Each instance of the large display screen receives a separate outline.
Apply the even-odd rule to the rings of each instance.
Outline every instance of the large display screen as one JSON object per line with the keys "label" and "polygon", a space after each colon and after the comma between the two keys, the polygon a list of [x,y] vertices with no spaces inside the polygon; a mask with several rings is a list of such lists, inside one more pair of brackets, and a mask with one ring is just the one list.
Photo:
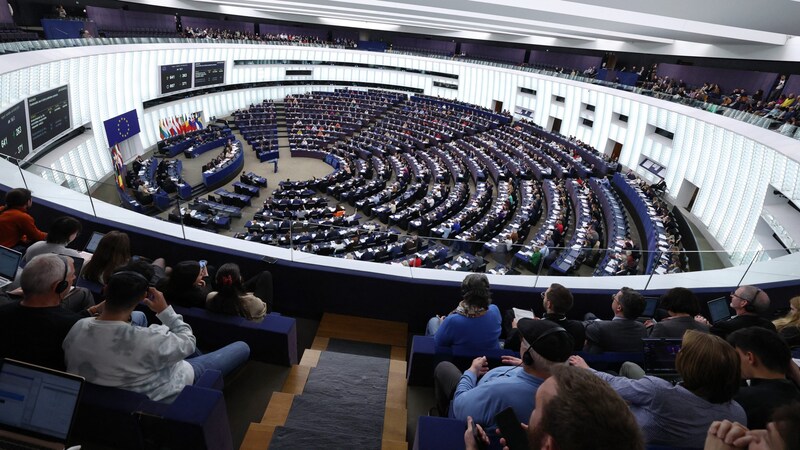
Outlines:
{"label": "large display screen", "polygon": [[160,66],[161,76],[161,93],[164,94],[192,88],[192,63],[186,63],[184,64],[166,65]]}
{"label": "large display screen", "polygon": [[68,131],[70,127],[69,95],[68,86],[63,86],[28,98],[29,121],[32,145],[34,150],[56,137],[63,132]]}
{"label": "large display screen", "polygon": [[0,154],[6,156],[10,156],[17,159],[24,159],[30,152],[28,141],[27,124],[25,118],[24,100],[0,114]]}
{"label": "large display screen", "polygon": [[214,62],[201,62],[195,63],[194,72],[194,88],[224,83],[225,61],[216,61]]}

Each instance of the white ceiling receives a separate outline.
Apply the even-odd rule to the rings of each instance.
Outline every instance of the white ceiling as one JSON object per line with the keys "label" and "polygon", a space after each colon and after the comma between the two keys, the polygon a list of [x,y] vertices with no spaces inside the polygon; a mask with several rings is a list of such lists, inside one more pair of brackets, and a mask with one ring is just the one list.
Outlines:
{"label": "white ceiling", "polygon": [[751,59],[800,60],[800,38],[796,37],[800,28],[800,0],[571,0],[388,0],[128,0],[138,3],[264,19],[402,32],[461,39],[473,39],[602,50]]}

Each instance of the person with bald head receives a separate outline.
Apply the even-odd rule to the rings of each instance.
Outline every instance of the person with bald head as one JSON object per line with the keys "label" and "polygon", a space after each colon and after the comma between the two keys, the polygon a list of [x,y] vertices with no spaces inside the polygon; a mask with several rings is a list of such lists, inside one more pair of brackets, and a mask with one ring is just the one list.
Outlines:
{"label": "person with bald head", "polygon": [[753,326],[764,328],[772,331],[776,331],[774,324],[769,320],[761,316],[769,310],[770,304],[770,299],[766,292],[757,287],[745,285],[739,287],[730,294],[731,299],[730,308],[735,311],[735,316],[728,320],[717,323],[710,327],[710,332],[723,338],[727,338],[728,335],[737,330]]}
{"label": "person with bald head", "polygon": [[64,356],[61,344],[72,326],[81,319],[81,315],[62,307],[62,301],[66,297],[75,278],[73,260],[69,257],[52,254],[45,254],[33,258],[26,266],[21,278],[21,286],[24,293],[23,300],[0,307],[0,356],[16,359],[59,370],[65,370]]}

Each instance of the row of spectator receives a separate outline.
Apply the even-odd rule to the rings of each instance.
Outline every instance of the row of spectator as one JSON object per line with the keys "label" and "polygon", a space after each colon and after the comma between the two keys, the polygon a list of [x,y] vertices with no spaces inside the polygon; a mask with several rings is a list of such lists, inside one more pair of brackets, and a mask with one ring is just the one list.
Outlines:
{"label": "row of spectator", "polygon": [[[505,348],[513,351],[500,357],[501,366],[490,370],[487,356],[478,356],[464,372],[449,361],[440,363],[433,373],[436,407],[431,411],[466,422],[470,428],[480,425],[478,432],[465,434],[466,448],[478,448],[474,440],[492,442],[484,430],[496,430],[498,412],[511,407],[518,422],[541,428],[529,434],[531,448],[540,448],[541,432],[554,428],[539,419],[547,408],[554,408],[546,393],[552,376],[557,379],[569,373],[592,385],[596,395],[620,407],[606,412],[607,417],[585,414],[585,409],[599,408],[592,402],[564,406],[584,420],[560,435],[566,449],[597,448],[598,442],[607,443],[598,448],[643,448],[643,443],[678,448],[720,448],[714,439],[723,438],[733,422],[741,437],[751,429],[764,429],[774,418],[772,413],[789,404],[800,411],[800,370],[791,360],[790,345],[799,346],[800,318],[795,310],[774,324],[763,316],[771,305],[768,295],[755,286],[741,286],[731,293],[730,306],[735,314],[731,319],[711,324],[701,316],[698,300],[689,289],[673,288],[659,299],[658,319],[642,323],[637,320],[645,308],[645,299],[633,289],[623,288],[611,297],[614,320],[598,320],[590,313],[581,321],[566,318],[574,303],[569,290],[555,283],[540,295],[544,314],[541,318],[521,318],[515,310],[502,314],[492,302],[490,286],[484,275],[471,274],[462,281],[462,299],[455,310],[447,315],[431,318],[425,334],[432,335],[438,346],[459,348],[460,353],[478,355],[494,352],[505,329]],[[618,376],[592,369],[576,351],[585,349],[587,359],[596,352],[627,352],[632,357],[642,352],[642,339],[649,336],[675,340],[674,373],[682,381],[676,384],[648,373],[634,363],[624,363]],[[793,308],[800,306],[800,296],[792,299]],[[714,421],[726,421],[722,431]],[[574,424],[564,411],[562,419]],[[498,430],[505,437],[513,430]],[[590,430],[590,437],[576,437]]]}

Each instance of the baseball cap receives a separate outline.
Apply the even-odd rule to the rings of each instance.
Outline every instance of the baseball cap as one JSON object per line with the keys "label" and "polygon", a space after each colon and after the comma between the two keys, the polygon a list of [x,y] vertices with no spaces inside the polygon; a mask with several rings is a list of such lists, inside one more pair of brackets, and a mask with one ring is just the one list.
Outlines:
{"label": "baseball cap", "polygon": [[523,337],[534,350],[537,353],[546,359],[553,362],[564,362],[572,355],[574,343],[572,335],[555,323],[548,320],[522,318],[517,323],[517,327]]}

